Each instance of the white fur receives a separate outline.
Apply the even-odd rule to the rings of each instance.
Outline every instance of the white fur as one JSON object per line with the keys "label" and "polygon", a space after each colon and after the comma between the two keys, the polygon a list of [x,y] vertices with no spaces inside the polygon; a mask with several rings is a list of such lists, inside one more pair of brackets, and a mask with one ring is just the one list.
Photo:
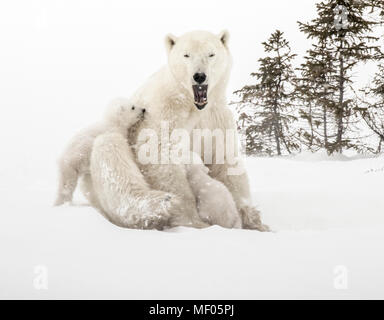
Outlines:
{"label": "white fur", "polygon": [[100,134],[107,132],[117,132],[125,136],[128,136],[128,129],[132,128],[135,124],[143,118],[143,108],[133,105],[128,99],[119,98],[110,103],[106,111],[104,119],[99,123],[93,125],[83,130],[72,138],[65,150],[59,161],[59,185],[57,197],[54,205],[60,205],[66,202],[72,201],[73,193],[76,187],[79,178],[85,174],[89,173],[90,159],[94,141]]}
{"label": "white fur", "polygon": [[117,225],[128,228],[147,229],[151,229],[155,228],[161,230],[164,226],[168,225],[169,215],[168,210],[173,201],[178,200],[170,194],[165,192],[152,190],[144,178],[135,162],[135,158],[126,138],[119,133],[111,132],[113,133],[105,133],[97,137],[94,143],[94,148],[92,152],[91,159],[90,174],[94,188],[93,192],[97,200],[96,204],[110,221]]}
{"label": "white fur", "polygon": [[[152,76],[136,93],[134,99],[140,104],[148,105],[151,109],[151,115],[139,125],[139,129],[149,128],[155,130],[160,138],[161,121],[169,121],[170,130],[178,128],[183,128],[190,131],[194,128],[211,129],[236,129],[233,115],[227,106],[226,95],[226,89],[231,67],[231,58],[228,46],[228,33],[224,31],[217,35],[203,31],[194,31],[179,37],[167,36],[165,41],[168,54],[168,64]],[[188,181],[184,165],[173,164],[169,165],[138,164],[146,179],[152,188],[177,195],[180,199],[179,203],[169,208],[171,226],[185,226],[202,227],[206,225],[197,214],[195,197]],[[211,177],[223,183],[230,192],[241,216],[244,228],[266,230],[261,223],[258,210],[252,207],[247,173],[243,172],[241,175],[233,176],[228,175],[228,170],[232,165],[226,162],[225,164],[217,164],[209,165]],[[208,93],[208,105],[202,110],[198,110],[195,105],[192,87],[193,81],[193,75],[197,72],[203,72],[207,75]],[[103,161],[103,155],[100,151],[98,161]],[[137,141],[138,147],[145,142]],[[189,54],[189,59],[183,56]]]}
{"label": "white fur", "polygon": [[212,178],[208,175],[209,169],[201,162],[187,165],[187,175],[193,192],[196,198],[198,212],[201,219],[205,222],[212,225],[218,225],[227,228],[242,228],[241,219],[231,194],[224,184]]}

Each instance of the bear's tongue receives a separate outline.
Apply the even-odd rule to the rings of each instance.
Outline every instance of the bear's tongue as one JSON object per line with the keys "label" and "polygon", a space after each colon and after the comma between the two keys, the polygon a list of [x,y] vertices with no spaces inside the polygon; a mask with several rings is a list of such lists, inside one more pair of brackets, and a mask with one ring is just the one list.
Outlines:
{"label": "bear's tongue", "polygon": [[194,94],[194,98],[195,106],[200,110],[204,109],[208,102],[207,99],[207,93],[208,85],[192,85],[193,90]]}

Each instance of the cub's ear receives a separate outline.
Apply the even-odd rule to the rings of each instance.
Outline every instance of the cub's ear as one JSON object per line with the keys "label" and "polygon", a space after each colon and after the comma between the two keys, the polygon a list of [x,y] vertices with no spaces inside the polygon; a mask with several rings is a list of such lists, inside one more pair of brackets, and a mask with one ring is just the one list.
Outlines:
{"label": "cub's ear", "polygon": [[229,34],[230,33],[226,30],[224,30],[220,32],[218,36],[220,40],[226,48],[228,48]]}
{"label": "cub's ear", "polygon": [[168,34],[165,38],[165,45],[168,53],[170,52],[176,43],[177,39],[177,37],[171,34]]}

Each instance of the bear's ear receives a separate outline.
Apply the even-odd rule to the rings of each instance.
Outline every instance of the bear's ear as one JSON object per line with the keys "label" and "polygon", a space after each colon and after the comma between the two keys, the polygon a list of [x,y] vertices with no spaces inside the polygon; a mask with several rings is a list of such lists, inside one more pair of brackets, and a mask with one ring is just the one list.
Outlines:
{"label": "bear's ear", "polygon": [[168,34],[165,38],[165,43],[168,54],[176,43],[177,39],[177,37],[171,34]]}
{"label": "bear's ear", "polygon": [[226,48],[228,48],[229,34],[230,33],[226,30],[224,30],[220,32],[218,36],[220,40]]}

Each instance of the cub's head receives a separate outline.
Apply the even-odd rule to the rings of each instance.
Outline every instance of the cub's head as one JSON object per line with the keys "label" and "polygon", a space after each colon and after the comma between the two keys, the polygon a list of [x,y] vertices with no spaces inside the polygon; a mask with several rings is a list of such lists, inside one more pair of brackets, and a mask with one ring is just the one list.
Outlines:
{"label": "cub's head", "polygon": [[110,103],[107,109],[105,118],[108,124],[115,127],[125,129],[129,128],[138,122],[144,120],[145,116],[146,116],[147,112],[146,108],[139,106],[135,104],[130,100],[122,98],[117,98]]}
{"label": "cub's head", "polygon": [[176,80],[193,96],[195,105],[200,110],[204,109],[209,101],[209,96],[213,89],[220,83],[226,83],[231,63],[231,57],[228,48],[228,43],[229,35],[226,30],[217,35],[203,31],[194,31],[179,37],[171,35],[167,35],[165,41],[168,54],[168,63],[171,71]]}

